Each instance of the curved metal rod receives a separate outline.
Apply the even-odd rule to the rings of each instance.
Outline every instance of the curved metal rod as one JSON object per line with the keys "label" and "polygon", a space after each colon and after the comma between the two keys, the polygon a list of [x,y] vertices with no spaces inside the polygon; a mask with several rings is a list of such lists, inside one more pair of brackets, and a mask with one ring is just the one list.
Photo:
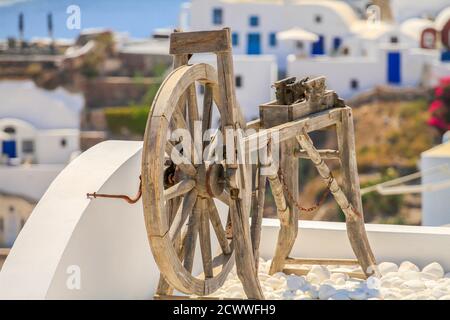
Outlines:
{"label": "curved metal rod", "polygon": [[140,199],[142,195],[142,183],[141,176],[139,176],[140,181],[139,185],[139,189],[138,192],[134,198],[130,198],[129,196],[125,195],[102,194],[97,192],[91,193],[87,193],[87,197],[90,199],[103,198],[107,198],[120,199],[125,200],[128,204],[133,204],[137,203]]}

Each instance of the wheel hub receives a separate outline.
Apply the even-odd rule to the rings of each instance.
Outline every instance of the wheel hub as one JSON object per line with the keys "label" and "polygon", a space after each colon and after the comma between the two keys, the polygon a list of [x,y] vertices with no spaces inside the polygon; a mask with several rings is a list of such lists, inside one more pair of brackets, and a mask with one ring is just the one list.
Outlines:
{"label": "wheel hub", "polygon": [[225,171],[223,165],[214,163],[210,165],[206,168],[203,164],[197,168],[198,172],[196,179],[197,183],[196,187],[198,192],[199,196],[208,198],[212,197],[216,197],[220,196],[223,192],[225,185],[225,177],[224,173]]}

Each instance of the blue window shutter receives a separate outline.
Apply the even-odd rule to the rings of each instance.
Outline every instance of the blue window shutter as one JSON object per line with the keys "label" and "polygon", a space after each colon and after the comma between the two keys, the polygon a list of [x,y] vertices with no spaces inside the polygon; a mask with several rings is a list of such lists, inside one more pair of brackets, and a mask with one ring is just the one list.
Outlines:
{"label": "blue window shutter", "polygon": [[249,35],[248,33],[247,46],[247,54],[251,55],[252,54],[257,55],[261,54],[261,37],[259,33],[250,33]]}
{"label": "blue window shutter", "polygon": [[259,26],[259,17],[257,16],[250,16],[250,18],[249,22],[250,26],[255,27]]}
{"label": "blue window shutter", "polygon": [[443,51],[441,54],[441,61],[446,62],[450,61],[450,51]]}
{"label": "blue window shutter", "polygon": [[334,50],[338,50],[340,48],[342,41],[343,40],[339,37],[335,37],[333,40],[333,48]]}
{"label": "blue window shutter", "polygon": [[312,44],[311,53],[314,55],[321,55],[325,54],[324,41],[324,37],[323,35],[319,35],[319,37],[318,41],[317,41]]}
{"label": "blue window shutter", "polygon": [[233,34],[232,32],[232,45],[234,46],[238,46],[239,44],[239,37],[238,33],[234,32]]}
{"label": "blue window shutter", "polygon": [[269,43],[271,47],[276,47],[277,45],[277,40],[276,33],[270,33],[269,36]]}
{"label": "blue window shutter", "polygon": [[388,83],[393,84],[401,84],[401,56],[400,52],[388,52],[387,63]]}
{"label": "blue window shutter", "polygon": [[222,8],[214,8],[213,11],[213,24],[215,25],[219,25],[223,24],[223,12]]}

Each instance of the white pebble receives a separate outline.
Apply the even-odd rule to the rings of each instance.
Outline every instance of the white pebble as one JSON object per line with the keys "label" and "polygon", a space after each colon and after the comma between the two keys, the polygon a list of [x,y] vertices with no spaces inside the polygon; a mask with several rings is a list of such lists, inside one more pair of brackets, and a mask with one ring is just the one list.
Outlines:
{"label": "white pebble", "polygon": [[399,268],[397,265],[397,264],[390,262],[383,262],[378,265],[378,269],[381,275],[384,276],[391,272],[398,272]]}
{"label": "white pebble", "polygon": [[316,276],[319,282],[319,283],[330,278],[330,272],[327,268],[326,266],[316,265],[314,265],[308,273],[307,278],[308,281],[308,276],[311,274]]}
{"label": "white pebble", "polygon": [[287,285],[288,289],[294,291],[298,289],[301,289],[306,283],[305,279],[302,277],[301,277],[294,275],[289,275],[287,278]]}
{"label": "white pebble", "polygon": [[411,294],[403,297],[402,296],[401,300],[417,300],[417,295],[414,293]]}
{"label": "white pebble", "polygon": [[320,300],[327,300],[336,293],[336,289],[332,286],[327,284],[323,285],[321,285],[319,289],[319,293],[318,295]]}
{"label": "white pebble", "polygon": [[356,289],[358,290],[351,291],[349,294],[349,298],[353,300],[364,300],[367,296],[365,291],[361,289]]}
{"label": "white pebble", "polygon": [[385,300],[399,300],[403,297],[398,293],[394,292],[391,292],[387,293],[383,295]]}
{"label": "white pebble", "polygon": [[339,290],[331,297],[329,298],[332,300],[350,300],[348,292],[344,290]]}
{"label": "white pebble", "polygon": [[271,287],[275,290],[283,286],[284,284],[284,282],[280,279],[278,279],[274,277],[273,277],[264,281],[265,284]]}
{"label": "white pebble", "polygon": [[330,275],[330,279],[335,282],[341,279],[345,281],[344,282],[349,278],[347,274],[341,273],[333,273]]}
{"label": "white pebble", "polygon": [[444,295],[446,296],[442,296],[438,299],[441,300],[450,300],[450,295]]}
{"label": "white pebble", "polygon": [[314,299],[318,299],[319,297],[319,291],[313,287],[309,289],[305,292],[310,298]]}
{"label": "white pebble", "polygon": [[399,268],[398,271],[398,272],[413,271],[419,272],[420,271],[419,269],[416,265],[409,261],[405,261],[401,263]]}
{"label": "white pebble", "polygon": [[439,263],[435,262],[433,262],[424,267],[422,271],[424,273],[433,275],[437,279],[442,278],[444,275],[444,271],[442,267]]}
{"label": "white pebble", "polygon": [[410,289],[416,291],[422,290],[426,289],[426,287],[422,280],[408,280],[403,283],[401,287],[406,289]]}
{"label": "white pebble", "polygon": [[449,292],[448,288],[440,286],[438,286],[431,289],[431,295],[438,299],[448,294]]}
{"label": "white pebble", "polygon": [[416,280],[421,279],[422,275],[419,271],[403,271],[405,272],[400,272],[401,277],[405,280]]}

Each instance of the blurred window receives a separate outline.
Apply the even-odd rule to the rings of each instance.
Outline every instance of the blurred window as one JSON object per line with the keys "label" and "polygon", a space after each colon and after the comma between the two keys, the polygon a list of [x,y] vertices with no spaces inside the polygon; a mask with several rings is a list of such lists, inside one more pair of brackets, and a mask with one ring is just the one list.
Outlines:
{"label": "blurred window", "polygon": [[214,8],[213,11],[213,24],[215,25],[219,25],[223,24],[223,12],[222,8]]}
{"label": "blurred window", "polygon": [[239,37],[238,33],[234,32],[232,34],[232,45],[234,46],[238,46],[239,44]]}
{"label": "blurred window", "polygon": [[16,129],[13,127],[5,127],[3,131],[6,133],[10,134],[14,134],[16,133]]}
{"label": "blurred window", "polygon": [[259,17],[257,16],[250,16],[249,22],[250,26],[255,27],[259,26]]}
{"label": "blurred window", "polygon": [[235,84],[237,88],[243,87],[242,86],[242,76],[239,75],[235,77]]}
{"label": "blurred window", "polygon": [[269,36],[269,43],[271,47],[276,47],[277,45],[277,40],[276,33],[270,33]]}
{"label": "blurred window", "polygon": [[394,44],[398,43],[399,41],[399,40],[397,36],[393,36],[390,38],[390,42]]}
{"label": "blurred window", "polygon": [[22,143],[22,152],[28,154],[34,153],[35,150],[34,141],[30,140],[23,140]]}

